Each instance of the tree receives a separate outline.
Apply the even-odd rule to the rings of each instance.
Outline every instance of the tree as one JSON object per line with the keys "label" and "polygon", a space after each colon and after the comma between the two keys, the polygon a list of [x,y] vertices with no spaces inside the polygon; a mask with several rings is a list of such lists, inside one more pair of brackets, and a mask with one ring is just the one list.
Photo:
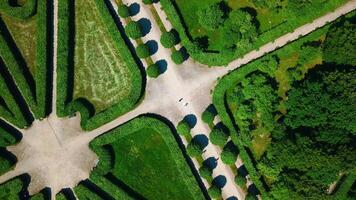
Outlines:
{"label": "tree", "polygon": [[250,193],[248,193],[245,198],[245,200],[256,200],[257,199],[256,196]]}
{"label": "tree", "polygon": [[197,14],[199,23],[202,27],[208,30],[214,30],[218,28],[222,23],[223,25],[224,20],[223,15],[224,17],[224,13],[219,4],[214,4],[207,7],[200,9]]}
{"label": "tree", "polygon": [[323,59],[327,62],[339,64],[356,65],[356,24],[346,21],[336,25],[332,26],[329,30],[324,44],[323,53]]}
{"label": "tree", "polygon": [[221,154],[221,159],[225,164],[230,165],[234,165],[237,160],[237,153],[234,149],[230,148],[224,148],[224,149]]}
{"label": "tree", "polygon": [[[244,11],[240,9],[230,12],[228,20],[225,24],[224,28],[226,29],[224,30],[228,30],[232,33],[230,34],[240,35],[237,39],[241,42],[242,41],[250,42],[255,40],[257,36],[257,28],[254,22],[253,16],[246,11]],[[238,41],[234,41],[235,43]]]}
{"label": "tree", "polygon": [[159,66],[156,64],[151,64],[153,65],[149,65],[146,70],[147,75],[152,78],[157,78],[160,74]]}
{"label": "tree", "polygon": [[179,50],[174,50],[171,56],[172,61],[177,64],[182,64],[184,61],[184,57],[183,53]]}
{"label": "tree", "polygon": [[221,197],[221,189],[214,185],[213,185],[208,189],[208,193],[209,195],[212,199],[216,199]]}
{"label": "tree", "polygon": [[123,4],[121,5],[119,5],[118,8],[118,13],[120,17],[125,18],[129,17],[130,15],[129,9],[127,5]]}
{"label": "tree", "polygon": [[139,58],[145,58],[150,56],[150,54],[149,47],[145,44],[141,44],[136,47],[136,52]]}
{"label": "tree", "polygon": [[181,136],[186,136],[190,135],[190,131],[191,129],[188,123],[184,120],[183,120],[179,122],[177,126],[177,130],[178,134],[183,135]]}
{"label": "tree", "polygon": [[128,23],[125,28],[125,32],[128,36],[129,37],[133,39],[138,39],[138,38],[142,37],[142,32],[139,24],[137,23],[139,22],[132,21]]}
{"label": "tree", "polygon": [[212,178],[212,170],[208,167],[205,165],[204,165],[199,168],[199,172],[200,176],[207,180],[211,180]]}
{"label": "tree", "polygon": [[142,0],[144,4],[148,5],[153,3],[153,0]]}
{"label": "tree", "polygon": [[209,136],[210,139],[212,143],[221,147],[223,147],[226,143],[228,139],[228,134],[224,132],[224,130],[222,128],[214,127]]}
{"label": "tree", "polygon": [[208,124],[212,124],[214,120],[215,116],[212,112],[206,109],[202,114],[201,119],[202,117],[203,122],[207,123]]}
{"label": "tree", "polygon": [[192,141],[188,144],[187,149],[187,154],[191,157],[196,157],[202,154],[203,150],[200,145],[195,142],[196,141]]}
{"label": "tree", "polygon": [[238,173],[235,177],[235,183],[242,188],[246,188],[246,178],[241,175],[242,174],[238,172]]}
{"label": "tree", "polygon": [[161,36],[160,41],[162,45],[166,48],[170,48],[174,46],[176,43],[177,45],[177,39],[174,33],[172,31],[170,32],[164,32]]}

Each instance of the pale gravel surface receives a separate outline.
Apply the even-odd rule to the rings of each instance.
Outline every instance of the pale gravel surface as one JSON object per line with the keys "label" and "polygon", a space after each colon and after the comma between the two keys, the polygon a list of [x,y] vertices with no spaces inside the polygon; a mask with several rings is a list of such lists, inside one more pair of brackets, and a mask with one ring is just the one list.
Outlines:
{"label": "pale gravel surface", "polygon": [[[307,24],[298,28],[293,32],[280,37],[273,43],[266,44],[257,51],[252,51],[243,57],[232,62],[225,68],[221,67],[212,69],[191,60],[186,61],[183,65],[177,66],[170,60],[170,50],[162,47],[159,40],[161,34],[147,6],[141,5],[141,12],[132,18],[137,20],[143,17],[150,19],[152,26],[150,33],[142,39],[145,41],[154,40],[158,42],[158,52],[151,57],[154,61],[165,59],[168,63],[167,71],[156,79],[148,78],[147,82],[145,99],[137,108],[107,124],[88,133],[78,130],[80,118],[79,114],[74,118],[59,119],[53,115],[41,122],[36,121],[31,127],[20,132],[32,133],[19,144],[24,144],[28,141],[38,143],[34,146],[52,148],[51,153],[46,151],[34,151],[40,156],[29,162],[27,157],[33,157],[30,150],[25,157],[21,157],[14,170],[0,176],[0,183],[34,169],[36,173],[31,174],[32,180],[38,180],[32,183],[31,192],[36,191],[45,184],[52,187],[55,194],[64,184],[71,188],[81,179],[86,178],[97,159],[88,149],[88,144],[91,140],[100,135],[143,113],[155,113],[163,116],[170,120],[175,126],[186,114],[194,114],[198,118],[198,122],[191,135],[204,134],[208,136],[210,129],[200,120],[200,116],[203,111],[211,102],[210,90],[214,88],[217,79],[232,70],[282,46],[291,41],[320,27],[355,9],[356,5],[356,0],[352,0],[332,13],[327,14],[315,20],[311,24]],[[223,175],[227,177],[227,183],[223,190],[223,195],[225,199],[231,196],[235,196],[242,200],[245,194],[234,184],[232,171],[218,159],[218,166],[214,171],[214,176]],[[215,146],[209,143],[203,156],[204,158],[213,157],[218,158],[221,150]],[[69,169],[57,163],[69,163],[70,169],[78,175],[71,176],[63,175],[63,171],[58,166]],[[20,145],[8,148],[20,155],[23,150],[32,146]],[[40,133],[46,135],[40,141],[32,139],[31,136]],[[54,47],[57,47],[57,32],[55,27],[54,36]],[[80,160],[83,154],[92,159]],[[42,169],[39,165],[44,162],[48,166]],[[167,27],[171,27],[168,21],[162,20]],[[157,9],[162,19],[165,13]],[[126,0],[127,3],[138,3],[133,0]],[[53,103],[56,99],[56,92],[53,92]],[[238,167],[242,164],[240,158],[237,164]],[[57,9],[57,0],[54,0],[55,8]],[[57,26],[57,16],[53,25]],[[75,131],[67,131],[68,128],[77,130]],[[54,83],[56,80],[56,73],[54,73]],[[183,97],[183,102],[177,101]],[[56,89],[56,82],[52,86]],[[56,70],[56,58],[54,61]],[[57,15],[57,10],[53,13]],[[188,102],[188,106],[183,105]],[[53,107],[53,111],[57,110]]]}

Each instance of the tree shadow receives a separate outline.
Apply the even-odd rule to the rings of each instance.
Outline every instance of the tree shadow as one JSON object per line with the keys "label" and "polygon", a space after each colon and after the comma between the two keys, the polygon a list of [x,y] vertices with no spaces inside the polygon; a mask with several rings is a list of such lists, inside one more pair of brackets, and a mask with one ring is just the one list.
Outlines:
{"label": "tree shadow", "polygon": [[65,189],[62,189],[61,193],[64,195],[67,200],[76,200],[76,198],[72,190],[68,188],[63,188]]}
{"label": "tree shadow", "polygon": [[155,63],[158,67],[158,70],[159,74],[164,74],[162,73],[166,72],[168,63],[167,62],[166,60],[162,59],[163,60],[159,60]]}
{"label": "tree shadow", "polygon": [[195,135],[192,140],[192,142],[196,143],[197,144],[203,149],[208,145],[209,141],[209,140],[206,135],[202,134],[198,134],[200,135]]}
{"label": "tree shadow", "polygon": [[152,27],[152,25],[150,21],[146,18],[141,18],[141,19],[137,21],[141,29],[142,35],[142,37],[146,36],[150,31]]}
{"label": "tree shadow", "polygon": [[216,168],[217,166],[217,160],[219,160],[214,157],[210,157],[208,158],[207,159],[203,161],[203,165],[207,167],[212,170]]}
{"label": "tree shadow", "polygon": [[22,188],[18,195],[20,200],[26,200],[30,199],[29,190],[28,192],[28,187],[31,181],[31,178],[29,174],[24,174],[20,176],[19,177],[22,182],[23,183]]}
{"label": "tree shadow", "polygon": [[234,196],[232,196],[226,199],[227,200],[238,200],[238,198]]}
{"label": "tree shadow", "polygon": [[128,8],[129,10],[130,16],[134,16],[140,12],[140,5],[137,3],[133,3],[131,4],[130,4]]}
{"label": "tree shadow", "polygon": [[89,189],[89,190],[93,192],[102,198],[106,200],[114,200],[114,198],[109,194],[99,187],[94,183],[88,179],[85,180],[79,183],[82,185]]}
{"label": "tree shadow", "polygon": [[245,166],[246,165],[242,165],[237,169],[239,170],[237,170],[240,175],[241,173],[241,176],[246,177],[248,174],[248,172]]}
{"label": "tree shadow", "polygon": [[186,48],[184,47],[183,47],[179,50],[183,55],[184,62],[186,60],[190,57],[190,56]]}
{"label": "tree shadow", "polygon": [[146,200],[147,199],[143,196],[126,184],[121,180],[116,177],[116,176],[111,173],[109,173],[104,177],[106,178],[112,183],[118,187],[122,189],[130,196],[134,199],[142,200]]}
{"label": "tree shadow", "polygon": [[190,128],[194,128],[197,123],[197,119],[195,115],[193,114],[189,114],[187,115],[182,119],[187,122]]}
{"label": "tree shadow", "polygon": [[155,54],[158,50],[158,46],[157,42],[153,40],[150,40],[146,42],[147,47],[148,45],[150,55],[151,55]]}
{"label": "tree shadow", "polygon": [[0,121],[0,128],[1,128],[6,131],[6,133],[10,134],[15,138],[17,142],[21,140],[23,136],[22,137],[22,133],[13,127],[9,124],[1,120]]}
{"label": "tree shadow", "polygon": [[218,188],[222,188],[226,185],[227,181],[226,177],[222,175],[218,175],[220,176],[215,177],[212,182],[213,184],[214,185],[218,187]]}
{"label": "tree shadow", "polygon": [[259,194],[260,193],[258,189],[255,185],[256,184],[252,184],[248,187],[247,191],[249,191],[247,192],[253,194],[255,196]]}

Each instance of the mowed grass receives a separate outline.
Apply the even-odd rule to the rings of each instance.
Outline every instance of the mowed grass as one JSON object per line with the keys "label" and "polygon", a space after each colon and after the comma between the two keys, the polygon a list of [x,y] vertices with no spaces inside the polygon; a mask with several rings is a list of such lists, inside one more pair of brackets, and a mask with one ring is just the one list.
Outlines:
{"label": "mowed grass", "polygon": [[[114,162],[111,173],[137,193],[147,199],[157,200],[162,199],[178,200],[187,199],[193,200],[196,199],[204,199],[201,191],[183,155],[174,138],[173,134],[168,126],[162,122],[156,119],[145,117],[141,117],[135,119],[107,134],[95,140],[91,146],[94,151],[98,145],[110,145],[114,153]],[[100,160],[100,153],[98,153],[99,157],[99,165],[101,165]]]}
{"label": "mowed grass", "polygon": [[[94,105],[96,112],[102,111],[130,96],[133,91],[132,84],[134,78],[130,70],[128,65],[117,46],[118,45],[112,37],[107,26],[103,20],[100,12],[96,4],[95,0],[76,0],[75,5],[76,19],[75,17],[76,29],[75,41],[76,43],[75,49],[74,92],[74,99],[81,98],[85,98]],[[119,31],[117,31],[118,36],[120,37]]]}
{"label": "mowed grass", "polygon": [[35,77],[36,66],[35,67],[36,61],[36,53],[37,39],[36,34],[37,36],[37,24],[36,26],[37,19],[36,15],[28,19],[24,20],[17,19],[13,17],[12,17],[5,14],[0,17],[4,20],[4,21],[16,44],[25,60],[30,71],[33,76]]}

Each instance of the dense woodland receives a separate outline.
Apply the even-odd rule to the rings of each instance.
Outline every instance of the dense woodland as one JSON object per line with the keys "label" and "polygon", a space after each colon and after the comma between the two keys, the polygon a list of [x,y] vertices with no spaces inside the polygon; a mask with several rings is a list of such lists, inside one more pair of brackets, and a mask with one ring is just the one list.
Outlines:
{"label": "dense woodland", "polygon": [[[276,54],[269,55],[259,62],[258,70],[249,73],[227,92],[227,102],[239,129],[241,145],[248,147],[251,151],[251,155],[258,173],[261,175],[270,199],[339,199],[334,193],[341,184],[345,177],[354,176],[356,163],[356,120],[355,116],[356,110],[356,52],[356,30],[355,17],[352,18],[343,19],[331,26],[327,32],[316,40],[303,42],[299,47],[287,53],[282,49]],[[353,199],[350,187],[355,180],[348,186],[350,192],[344,195],[341,199]],[[335,190],[329,190],[330,184],[337,182]],[[297,61],[291,62],[294,56]],[[309,64],[315,62],[313,66]]]}

